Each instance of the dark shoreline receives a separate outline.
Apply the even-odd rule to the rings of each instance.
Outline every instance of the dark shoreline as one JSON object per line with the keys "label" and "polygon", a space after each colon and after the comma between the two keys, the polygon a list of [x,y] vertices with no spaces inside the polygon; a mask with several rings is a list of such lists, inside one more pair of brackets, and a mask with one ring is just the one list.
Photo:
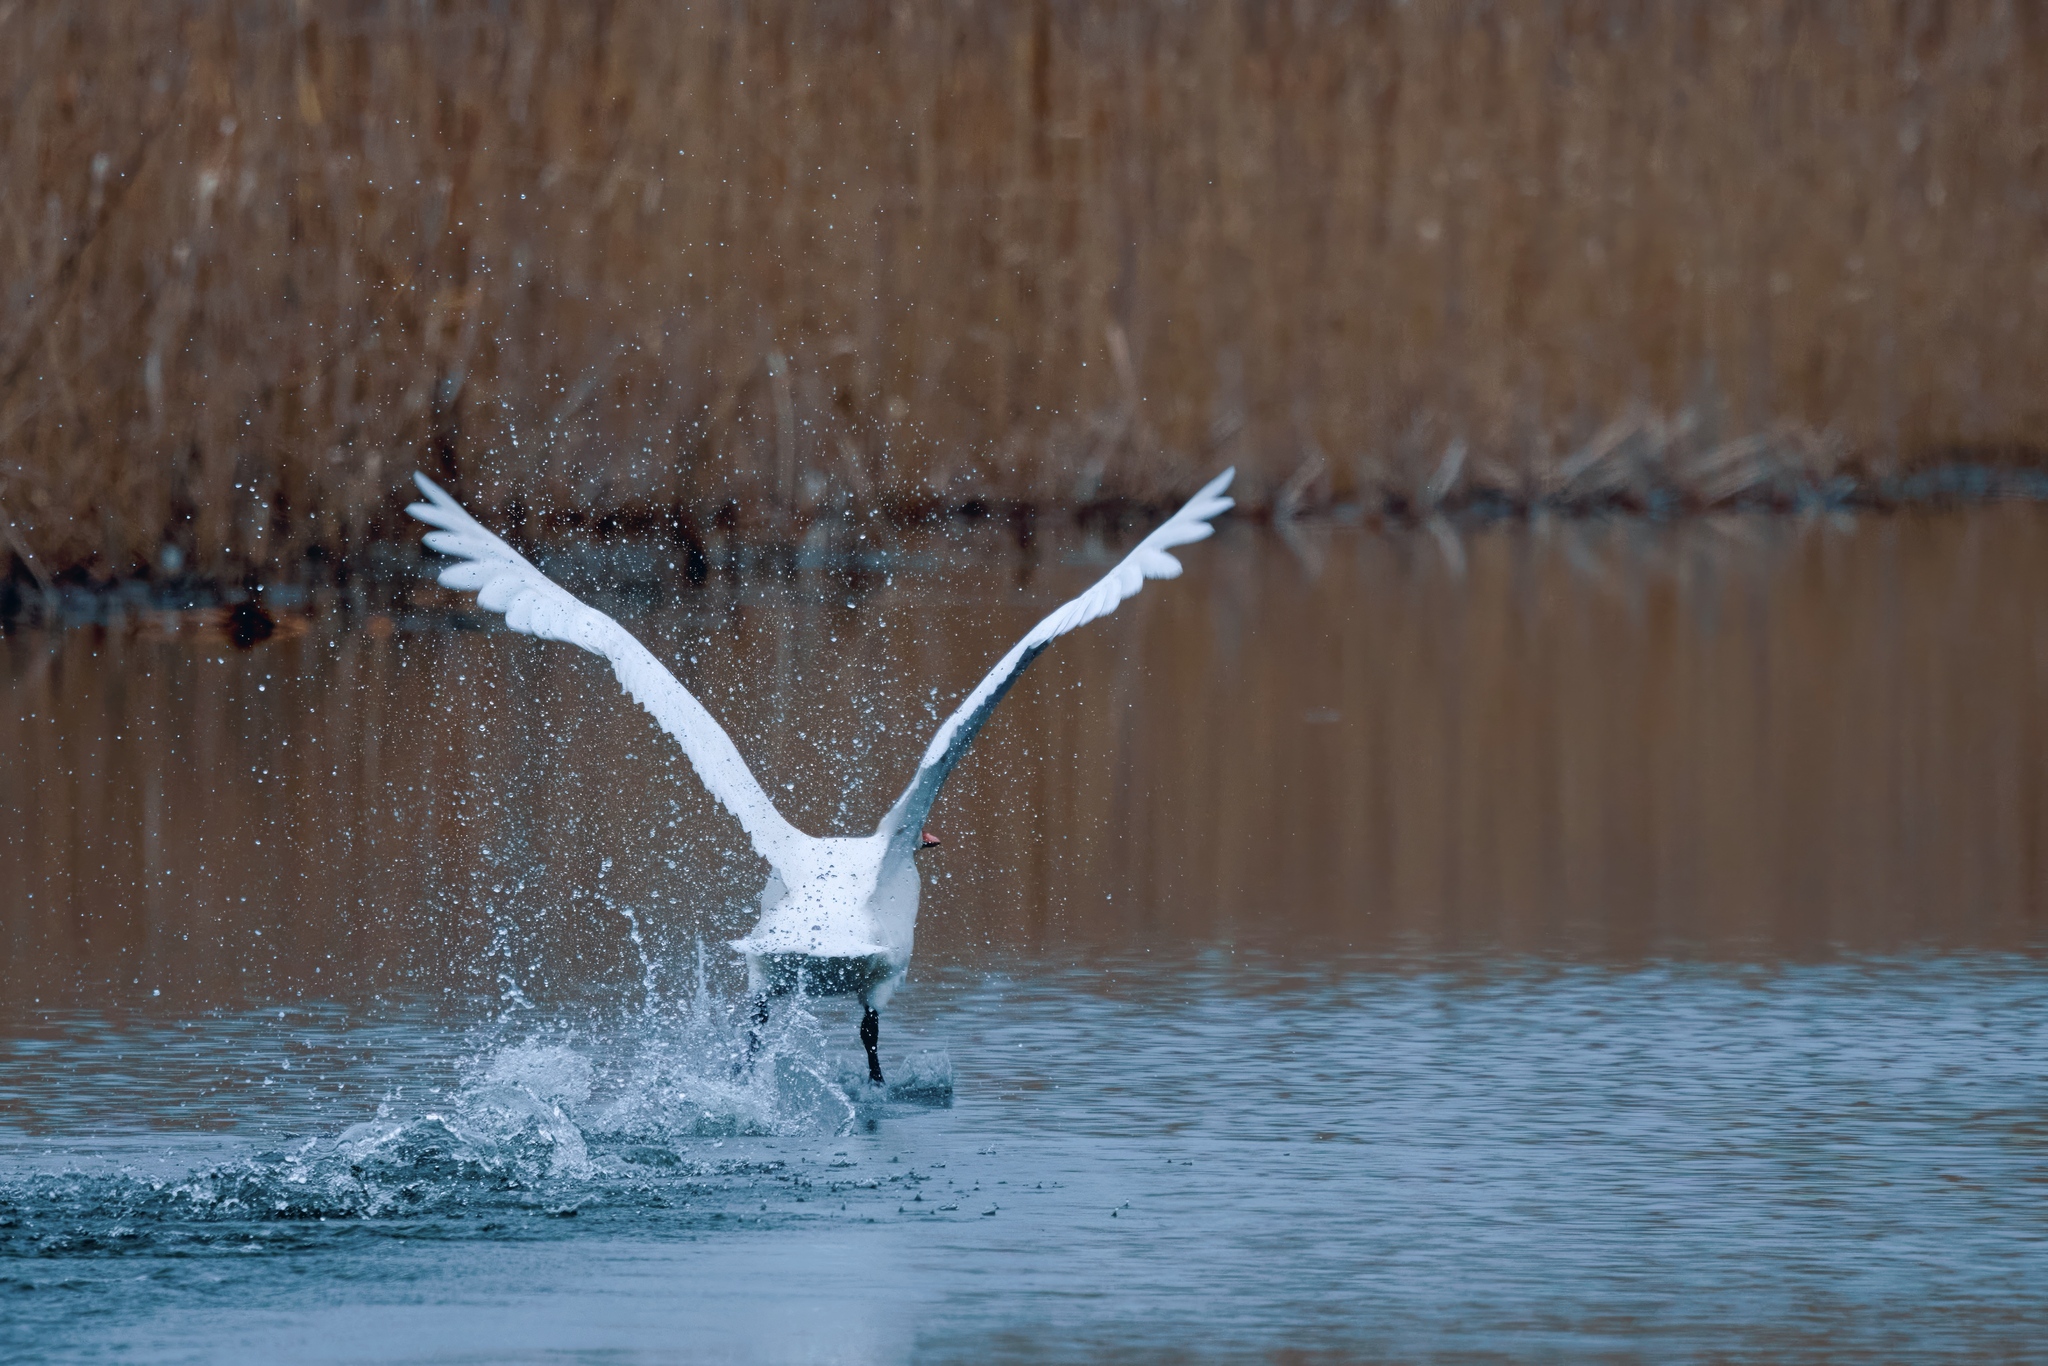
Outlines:
{"label": "dark shoreline", "polygon": [[[580,590],[631,594],[659,585],[823,573],[857,586],[899,571],[933,573],[941,566],[928,554],[862,545],[877,516],[893,538],[920,532],[980,536],[1028,556],[1041,533],[1107,536],[1115,544],[1135,536],[1166,510],[1132,499],[1062,509],[975,500],[956,505],[871,511],[868,519],[849,509],[821,511],[788,534],[730,529],[708,541],[697,527],[718,524],[678,515],[603,520],[541,543],[516,538],[521,549]],[[232,577],[179,573],[97,579],[77,568],[54,575],[32,573],[20,553],[10,554],[12,573],[0,582],[0,631],[39,627],[115,626],[152,617],[221,635],[237,645],[256,644],[284,625],[337,613],[431,617],[442,628],[486,624],[453,606],[417,602],[439,559],[413,540],[379,539],[345,558],[309,557],[284,573]],[[1397,496],[1372,509],[1346,502],[1285,518],[1262,506],[1227,515],[1222,522],[1270,527],[1283,534],[1339,526],[1394,532],[1447,528],[1459,532],[1545,519],[1674,527],[1705,518],[1735,515],[1789,518],[1825,513],[1879,515],[1967,510],[2009,502],[2048,503],[2048,470],[1953,463],[1872,484],[1843,479],[1830,486],[1702,504],[1670,494],[1625,492],[1591,500],[1522,500],[1485,492],[1429,508]]]}

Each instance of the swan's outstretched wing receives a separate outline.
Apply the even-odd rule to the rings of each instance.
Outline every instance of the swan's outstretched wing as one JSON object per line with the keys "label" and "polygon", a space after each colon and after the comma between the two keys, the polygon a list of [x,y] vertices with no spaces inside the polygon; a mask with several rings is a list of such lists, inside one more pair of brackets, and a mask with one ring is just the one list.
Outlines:
{"label": "swan's outstretched wing", "polygon": [[437,529],[424,536],[426,546],[459,559],[440,573],[439,582],[448,588],[476,592],[479,607],[504,614],[507,627],[527,635],[574,644],[607,658],[621,684],[681,746],[706,789],[741,821],[756,851],[778,867],[787,863],[786,851],[805,838],[777,812],[723,728],[662,663],[612,618],[579,601],[470,516],[451,496],[421,474],[414,476],[427,501],[410,505],[409,514]]}
{"label": "swan's outstretched wing", "polygon": [[1232,506],[1235,501],[1221,494],[1234,477],[1234,467],[1214,478],[1095,585],[1042,620],[996,664],[939,729],[923,756],[914,779],[880,824],[877,833],[888,836],[892,852],[913,847],[921,834],[923,822],[945,780],[1024,668],[1056,638],[1113,611],[1121,602],[1137,593],[1145,580],[1177,577],[1183,568],[1169,549],[1204,539],[1214,532],[1210,520]]}

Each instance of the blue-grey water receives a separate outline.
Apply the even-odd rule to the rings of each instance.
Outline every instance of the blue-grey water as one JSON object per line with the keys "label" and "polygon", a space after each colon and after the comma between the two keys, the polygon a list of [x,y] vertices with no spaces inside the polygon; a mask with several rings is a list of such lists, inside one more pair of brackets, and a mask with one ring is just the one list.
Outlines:
{"label": "blue-grey water", "polygon": [[926,984],[903,1026],[907,1044],[950,1053],[953,1103],[867,1102],[850,1124],[816,1123],[815,1098],[791,1084],[784,1114],[677,1098],[693,1079],[646,1056],[688,1027],[658,1017],[463,1050],[445,1012],[242,1012],[177,1023],[69,1013],[4,1053],[10,1113],[0,1232],[6,1351],[14,1358],[192,1360],[541,1360],[602,1354],[782,1360],[1271,1355],[1600,1358],[2031,1355],[2048,1327],[2048,979],[2033,961],[1995,956],[1768,968],[1334,961],[1310,967],[1217,954],[971,975]]}
{"label": "blue-grey water", "polygon": [[[1490,531],[1459,545],[1347,532],[1296,545],[1233,532],[1037,675],[942,805],[914,976],[885,1015],[886,1093],[860,1085],[846,1002],[798,1002],[776,1020],[766,1057],[744,1068],[729,953],[755,870],[602,674],[554,648],[411,609],[341,612],[244,653],[189,622],[149,620],[0,640],[0,1359],[15,1361],[2025,1360],[2048,1338],[2047,617],[2023,578],[2043,555],[2038,513],[1929,521],[1746,527],[1630,545],[1605,532]],[[926,723],[917,689],[847,703],[904,675],[959,691],[999,643],[1092,572],[1089,550],[1022,568],[978,548],[963,571],[713,585],[614,608],[695,668],[698,688],[816,829],[871,819]]]}

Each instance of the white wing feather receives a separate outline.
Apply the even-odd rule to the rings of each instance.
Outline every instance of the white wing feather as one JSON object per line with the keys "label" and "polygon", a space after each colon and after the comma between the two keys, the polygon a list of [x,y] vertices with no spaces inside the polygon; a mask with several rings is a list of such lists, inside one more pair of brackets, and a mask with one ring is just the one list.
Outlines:
{"label": "white wing feather", "polygon": [[925,817],[945,780],[1023,669],[1056,638],[1109,613],[1140,590],[1145,580],[1176,578],[1183,570],[1170,548],[1196,542],[1214,534],[1210,520],[1235,504],[1222,493],[1234,477],[1234,466],[1215,477],[1096,584],[1043,619],[996,664],[937,731],[923,756],[914,779],[879,825],[877,834],[890,837],[891,850],[910,848],[920,835]]}
{"label": "white wing feather", "polygon": [[703,784],[743,824],[756,851],[778,867],[785,865],[793,846],[807,839],[778,813],[723,728],[663,664],[612,618],[578,600],[469,515],[451,496],[421,474],[414,476],[427,501],[409,506],[410,515],[437,529],[423,537],[427,547],[458,558],[438,575],[443,587],[476,593],[479,607],[503,614],[509,629],[536,637],[574,644],[608,659],[620,683],[680,745]]}

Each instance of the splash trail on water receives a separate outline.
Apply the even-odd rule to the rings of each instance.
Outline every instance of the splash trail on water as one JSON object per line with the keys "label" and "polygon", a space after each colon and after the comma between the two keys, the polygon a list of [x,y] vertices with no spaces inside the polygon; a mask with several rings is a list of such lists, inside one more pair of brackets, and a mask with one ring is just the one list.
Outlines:
{"label": "splash trail on water", "polygon": [[[694,990],[676,1002],[654,995],[655,965],[648,959],[646,1002],[603,1029],[530,1028],[502,1017],[447,1087],[394,1087],[369,1116],[328,1133],[302,1136],[177,1175],[142,1175],[131,1166],[0,1175],[0,1255],[55,1255],[247,1243],[254,1227],[298,1226],[297,1234],[347,1221],[416,1237],[420,1221],[436,1221],[436,1237],[505,1233],[507,1219],[527,1215],[577,1217],[596,1209],[667,1210],[713,1222],[761,1216],[777,1196],[785,1219],[817,1195],[837,1195],[854,1183],[808,1170],[806,1159],[763,1147],[761,1139],[829,1140],[884,1117],[952,1101],[951,1059],[934,1051],[903,1059],[897,1084],[883,1091],[867,1086],[859,1059],[827,1050],[818,1020],[800,997],[777,1013],[750,1068],[737,1007],[706,990],[701,956]],[[869,1193],[909,1179],[899,1174],[858,1187]]]}

